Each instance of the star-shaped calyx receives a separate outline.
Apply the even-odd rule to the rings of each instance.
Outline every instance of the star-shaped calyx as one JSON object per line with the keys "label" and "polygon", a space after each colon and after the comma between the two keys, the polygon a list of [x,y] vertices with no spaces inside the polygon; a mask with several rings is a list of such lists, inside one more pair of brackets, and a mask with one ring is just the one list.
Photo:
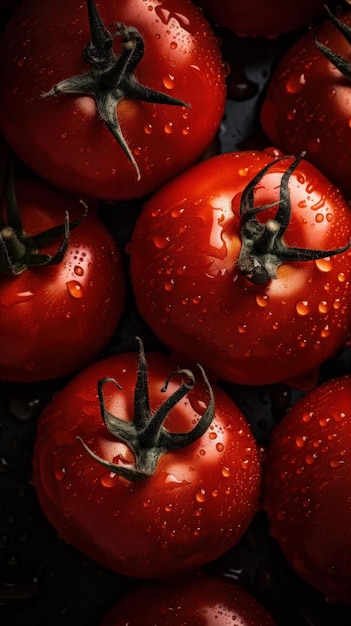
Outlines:
{"label": "star-shaped calyx", "polygon": [[[98,112],[134,167],[139,181],[141,173],[120,127],[117,112],[118,105],[125,98],[138,100],[149,103],[173,105],[189,107],[190,105],[165,93],[153,90],[139,82],[134,73],[136,67],[144,55],[144,40],[137,28],[120,23],[115,23],[113,33],[106,29],[95,6],[93,0],[87,0],[91,40],[83,50],[83,59],[92,66],[88,72],[65,79],[56,84],[49,92],[43,94],[44,97],[65,93],[88,95],[95,99]],[[113,42],[115,37],[119,37],[122,44],[122,52],[117,56],[113,49]]]}

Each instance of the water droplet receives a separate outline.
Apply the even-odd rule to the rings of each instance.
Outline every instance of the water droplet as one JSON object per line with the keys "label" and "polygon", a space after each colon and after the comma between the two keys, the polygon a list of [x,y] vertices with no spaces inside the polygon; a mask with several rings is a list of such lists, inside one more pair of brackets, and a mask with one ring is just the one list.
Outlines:
{"label": "water droplet", "polygon": [[257,303],[259,307],[264,308],[268,305],[269,301],[269,299],[267,295],[266,294],[260,295],[262,294],[258,294],[256,297],[256,303]]}
{"label": "water droplet", "polygon": [[148,123],[144,125],[144,132],[149,135],[152,133],[153,129],[152,124]]}
{"label": "water droplet", "polygon": [[289,78],[286,83],[286,88],[287,92],[295,94],[300,92],[304,89],[306,81],[305,79],[305,75],[303,74],[300,75],[292,74]]}
{"label": "water droplet", "polygon": [[346,277],[344,273],[342,272],[341,272],[337,274],[337,280],[342,283],[346,281]]}
{"label": "water droplet", "polygon": [[336,468],[340,467],[340,465],[344,464],[344,460],[340,459],[331,459],[329,464],[331,468],[335,469]]}
{"label": "water droplet", "polygon": [[305,423],[307,423],[311,421],[313,416],[313,412],[305,412],[302,416],[302,421]]}
{"label": "water droplet", "polygon": [[25,65],[26,61],[26,57],[22,57],[18,59],[17,62],[18,67],[23,67]]}
{"label": "water droplet", "polygon": [[101,485],[108,488],[115,487],[116,485],[117,478],[117,474],[113,473],[114,472],[110,472],[107,474],[103,475],[100,479]]}
{"label": "water droplet", "polygon": [[195,497],[197,502],[201,503],[205,502],[206,498],[206,492],[204,489],[200,489],[196,492]]}
{"label": "water droplet", "polygon": [[324,220],[324,215],[322,213],[318,213],[315,217],[315,221],[318,223],[322,223]]}
{"label": "water droplet", "polygon": [[164,131],[166,134],[170,134],[172,133],[174,129],[173,122],[168,122],[164,124]]}
{"label": "water droplet", "polygon": [[326,325],[322,330],[320,334],[321,337],[323,338],[327,338],[330,334],[330,329],[328,325]]}
{"label": "water droplet", "polygon": [[329,308],[328,303],[325,301],[320,301],[318,305],[318,309],[319,313],[324,314],[325,314],[328,312]]}
{"label": "water droplet", "polygon": [[81,284],[78,281],[72,280],[66,283],[67,290],[70,295],[75,299],[79,299],[83,298],[84,294],[84,291]]}
{"label": "water droplet", "polygon": [[175,79],[174,75],[168,74],[163,77],[163,83],[165,87],[166,88],[170,90],[175,88]]}
{"label": "water droplet", "polygon": [[222,472],[221,472],[223,477],[229,477],[230,475],[230,469],[228,467],[224,466],[223,468],[222,466]]}
{"label": "water droplet", "polygon": [[158,249],[162,249],[166,247],[169,243],[170,242],[170,238],[168,237],[153,237],[153,241],[155,245]]}
{"label": "water droplet", "polygon": [[212,432],[209,433],[209,439],[213,440],[217,438],[217,433],[216,433],[212,431]]}
{"label": "water droplet", "polygon": [[78,276],[83,276],[84,274],[84,269],[80,266],[75,266],[74,269],[74,273]]}
{"label": "water droplet", "polygon": [[218,452],[222,452],[224,450],[224,446],[223,444],[219,442],[219,443],[216,444],[216,448]]}
{"label": "water droplet", "polygon": [[61,481],[65,479],[66,475],[66,468],[62,467],[57,467],[54,471],[55,478],[59,481]]}
{"label": "water droplet", "polygon": [[249,170],[246,166],[245,168],[241,168],[238,170],[238,174],[243,177],[244,177],[248,176],[249,172]]}
{"label": "water droplet", "polygon": [[333,268],[333,262],[331,258],[332,257],[326,257],[323,259],[318,259],[315,261],[316,267],[317,267],[319,271],[324,272],[326,273],[331,271]]}
{"label": "water droplet", "polygon": [[240,465],[243,470],[247,470],[249,466],[249,459],[244,459],[246,460],[241,461]]}
{"label": "water droplet", "polygon": [[301,300],[296,303],[296,310],[299,315],[302,316],[308,315],[310,311],[310,306],[307,300]]}
{"label": "water droplet", "polygon": [[174,41],[173,40],[170,44],[170,48],[173,50],[177,48],[177,43]]}
{"label": "water droplet", "polygon": [[295,440],[296,446],[300,448],[304,446],[307,439],[307,437],[305,436],[297,436]]}

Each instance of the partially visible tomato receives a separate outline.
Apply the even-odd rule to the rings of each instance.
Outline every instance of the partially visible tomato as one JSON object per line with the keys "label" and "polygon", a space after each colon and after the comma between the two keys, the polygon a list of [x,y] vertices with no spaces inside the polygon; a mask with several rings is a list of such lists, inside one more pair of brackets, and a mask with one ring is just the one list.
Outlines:
{"label": "partially visible tomato", "polygon": [[[212,142],[219,128],[225,105],[225,74],[217,39],[199,9],[190,0],[167,0],[161,3],[156,0],[102,0],[98,2],[75,0],[62,2],[43,0],[26,0],[8,22],[0,40],[0,127],[12,148],[30,168],[55,185],[84,196],[117,200],[139,197],[149,193],[180,171],[199,159]],[[89,26],[88,9],[93,27]]]}
{"label": "partially visible tomato", "polygon": [[319,365],[346,343],[351,323],[350,289],[351,269],[351,252],[348,247],[351,235],[351,210],[339,191],[309,162],[291,157],[278,158],[275,151],[244,151],[215,157],[193,167],[160,189],[146,204],[137,221],[129,248],[131,278],[139,312],[156,335],[175,353],[181,353],[191,360],[198,361],[215,376],[234,383],[259,385],[286,381],[300,386],[313,385]]}
{"label": "partially visible tomato", "polygon": [[100,622],[100,626],[156,626],[276,626],[273,618],[257,600],[242,588],[221,579],[198,575],[172,584],[142,583],[119,601]]}
{"label": "partially visible tomato", "polygon": [[263,505],[268,514],[273,534],[290,564],[300,576],[324,594],[329,601],[351,603],[351,379],[349,375],[326,383],[310,392],[292,408],[274,430],[265,465],[263,496]]}
{"label": "partially visible tomato", "polygon": [[[3,199],[1,227],[0,288],[0,379],[9,381],[24,382],[52,379],[70,374],[89,363],[109,341],[123,312],[125,297],[125,276],[121,258],[114,240],[98,217],[95,202],[88,207],[88,213],[76,227],[71,230],[66,251],[55,257],[65,240],[63,223],[67,212],[71,223],[83,216],[86,209],[79,200],[49,185],[42,180],[26,177],[18,177],[15,181],[15,190],[21,223],[12,217],[10,230],[5,213],[10,204]],[[38,234],[53,228],[59,229],[53,239]],[[47,263],[50,257],[58,262]]]}
{"label": "partially visible tomato", "polygon": [[47,406],[39,421],[34,457],[34,484],[43,511],[62,539],[70,543],[101,565],[131,577],[146,578],[163,578],[194,570],[224,553],[238,541],[247,528],[258,508],[261,468],[259,451],[248,424],[231,398],[215,385],[211,386],[202,370],[198,369],[197,381],[190,370],[178,370],[177,363],[167,356],[153,352],[148,355],[148,375],[143,349],[140,341],[140,356],[133,352],[115,355],[95,363],[72,380]]}
{"label": "partially visible tomato", "polygon": [[268,37],[274,37],[297,29],[322,16],[325,0],[289,0],[285,2],[278,0],[239,0],[195,0],[195,4],[203,8],[205,15],[212,19],[220,26],[228,28],[238,35],[255,37],[259,36]]}
{"label": "partially visible tomato", "polygon": [[[351,198],[351,181],[350,172],[351,150],[351,107],[350,103],[351,91],[351,65],[350,61],[351,11],[347,11],[338,22],[333,18],[323,24],[322,28],[310,30],[293,45],[283,56],[271,77],[260,115],[262,127],[271,142],[287,153],[298,153],[304,149],[307,153],[307,158],[319,168],[335,185],[339,186],[348,199]],[[327,57],[321,50],[320,46],[326,46]],[[342,28],[347,28],[348,36],[343,32]],[[328,48],[332,53],[331,57]]]}

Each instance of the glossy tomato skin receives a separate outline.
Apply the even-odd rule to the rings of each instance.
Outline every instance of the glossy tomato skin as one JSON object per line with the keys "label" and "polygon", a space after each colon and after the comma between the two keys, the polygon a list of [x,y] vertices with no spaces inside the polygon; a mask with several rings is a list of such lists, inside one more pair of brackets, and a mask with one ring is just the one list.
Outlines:
{"label": "glossy tomato skin", "polygon": [[[349,164],[351,156],[350,99],[351,89],[349,80],[317,49],[314,41],[315,29],[312,29],[296,42],[283,56],[271,77],[265,99],[261,109],[260,116],[262,128],[271,142],[287,153],[298,153],[303,150],[307,151],[307,158],[319,168],[335,185],[339,186],[347,198],[351,197],[351,181],[349,171]],[[333,24],[329,22],[324,24],[318,35],[318,40],[346,59],[350,57],[350,45]],[[341,17],[345,24],[351,25],[351,11]]]}
{"label": "glossy tomato skin", "polygon": [[268,514],[272,533],[292,567],[308,582],[326,595],[327,600],[351,603],[351,393],[351,379],[349,375],[330,381],[310,392],[292,408],[274,430],[264,470],[263,505]]}
{"label": "glossy tomato skin", "polygon": [[310,21],[321,17],[323,13],[323,7],[325,3],[323,0],[291,0],[283,3],[278,0],[248,0],[242,3],[235,0],[196,0],[195,4],[203,8],[205,14],[219,25],[230,29],[235,33],[242,36],[261,37],[274,37],[297,29],[307,25]]}
{"label": "glossy tomato skin", "polygon": [[[113,334],[123,311],[125,296],[125,276],[120,255],[114,240],[96,214],[96,207],[94,203],[89,206],[87,215],[78,226],[71,231],[69,245],[63,261],[56,265],[26,268],[19,276],[0,276],[0,340],[2,347],[0,354],[0,378],[7,381],[28,382],[52,379],[71,374],[91,361],[107,343]],[[72,220],[81,217],[86,210],[80,201],[38,179],[23,177],[15,180],[15,189],[24,229],[29,236],[64,223],[66,210]],[[53,255],[62,241],[62,237],[38,252]]]}
{"label": "glossy tomato skin", "polygon": [[[230,398],[221,389],[214,388],[216,409],[215,417],[208,431],[191,446],[162,455],[152,476],[132,482],[107,469],[88,455],[77,435],[99,456],[109,461],[131,462],[133,457],[127,446],[113,438],[104,425],[100,414],[97,393],[97,380],[106,376],[114,378],[121,386],[121,391],[112,383],[105,384],[104,393],[107,409],[114,415],[126,420],[133,420],[134,410],[133,400],[138,360],[134,352],[111,356],[96,363],[81,373],[49,403],[39,422],[34,457],[34,484],[44,513],[62,538],[102,565],[128,576],[148,579],[169,577],[195,569],[220,555],[236,543],[245,531],[258,507],[261,467],[258,449],[247,423]],[[165,426],[172,432],[191,430],[208,403],[208,391],[194,371],[198,381],[191,394],[177,405],[166,419]],[[160,391],[166,378],[178,366],[165,355],[150,353],[147,357],[149,368],[149,387],[150,405],[153,412],[179,385],[179,380],[173,379],[164,393]]]}
{"label": "glossy tomato skin", "polygon": [[[201,12],[189,0],[168,0],[161,5],[155,0],[105,0],[95,3],[106,28],[117,21],[136,27],[144,37],[145,53],[136,70],[136,77],[143,85],[184,101],[191,107],[155,104],[125,98],[118,106],[118,116],[121,128],[140,170],[141,178],[137,180],[135,169],[97,113],[94,100],[88,96],[67,94],[41,98],[61,80],[89,71],[89,65],[83,60],[82,51],[90,39],[86,3],[75,0],[62,3],[31,0],[24,2],[9,22],[0,40],[1,53],[0,70],[0,127],[12,148],[28,166],[55,185],[86,196],[116,200],[143,196],[200,158],[215,137],[223,114],[225,102],[225,78],[218,42]],[[206,115],[202,114],[205,101]],[[120,51],[115,42],[116,54]]]}
{"label": "glossy tomato skin", "polygon": [[232,623],[236,626],[275,626],[275,622],[263,606],[259,604],[257,600],[242,588],[221,579],[201,575],[197,575],[171,584],[163,584],[150,582],[141,584],[118,602],[100,622],[100,626],[168,626],[178,626],[188,624],[192,626],[227,626]]}
{"label": "glossy tomato skin", "polygon": [[[243,188],[264,165],[274,160],[273,152],[245,152],[217,156],[192,168],[157,192],[145,206],[136,224],[129,250],[131,259],[130,270],[134,292],[140,313],[157,336],[175,353],[179,352],[209,368],[214,376],[240,384],[270,384],[282,381],[293,381],[296,386],[309,384],[307,373],[312,372],[345,342],[350,326],[350,251],[319,261],[285,263],[279,267],[277,277],[264,285],[254,285],[243,276],[237,266],[240,247],[239,208]],[[351,213],[343,197],[311,164],[303,160],[290,178],[292,217],[284,236],[288,245],[330,250],[348,243],[351,230]],[[293,158],[288,157],[275,165],[262,180],[257,191],[257,204],[262,205],[278,199],[281,176]],[[265,211],[265,216],[274,214]]]}

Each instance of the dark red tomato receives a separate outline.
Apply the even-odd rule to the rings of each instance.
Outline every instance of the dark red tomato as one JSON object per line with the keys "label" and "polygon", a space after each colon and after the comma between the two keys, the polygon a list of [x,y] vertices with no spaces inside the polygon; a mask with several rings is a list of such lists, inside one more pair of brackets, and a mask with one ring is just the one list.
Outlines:
{"label": "dark red tomato", "polygon": [[[89,207],[87,216],[71,231],[67,248],[61,262],[44,264],[50,259],[58,261],[61,254],[55,256],[64,241],[63,225],[67,211],[71,222],[84,215],[85,208],[78,200],[40,180],[27,178],[16,178],[15,187],[24,233],[17,232],[15,239],[17,243],[14,249],[13,229],[8,230],[8,225],[1,225],[1,241],[7,240],[8,250],[13,262],[7,265],[3,254],[0,260],[0,267],[5,274],[0,275],[0,379],[21,382],[51,379],[72,373],[92,360],[111,338],[123,310],[125,294],[125,278],[121,260],[117,247],[104,225],[97,217],[95,204]],[[44,244],[38,233],[60,226],[61,230],[50,244]]]}
{"label": "dark red tomato", "polygon": [[[318,31],[317,40],[345,59],[345,65],[342,72],[315,44],[316,29],[310,30],[291,47],[281,60],[270,81],[268,90],[261,111],[261,124],[270,141],[287,153],[297,153],[304,149],[307,153],[307,158],[313,163],[342,190],[347,197],[351,198],[351,181],[349,164],[351,157],[351,107],[350,103],[351,91],[351,65],[348,61],[351,51],[350,42],[331,20]],[[351,28],[351,11],[342,17],[342,23]]]}
{"label": "dark red tomato", "polygon": [[275,622],[262,605],[251,595],[242,588],[223,580],[202,575],[198,575],[172,584],[150,583],[142,583],[118,602],[100,623],[100,626],[155,626],[222,626],[274,626]]}
{"label": "dark red tomato", "polygon": [[72,380],[48,405],[39,421],[34,457],[34,484],[44,513],[62,538],[102,565],[128,576],[144,578],[162,578],[193,570],[219,556],[235,544],[245,531],[257,509],[260,490],[260,455],[249,426],[233,401],[216,384],[212,388],[198,367],[196,374],[185,370],[178,372],[176,363],[167,356],[155,353],[148,354],[148,386],[145,360],[141,346],[140,358],[133,352],[115,355],[95,363]]}
{"label": "dark red tomato", "polygon": [[308,582],[326,595],[329,601],[351,602],[351,379],[349,375],[328,382],[310,392],[292,408],[274,430],[265,465],[265,476],[263,494],[263,504],[268,514],[272,533],[292,567]]}
{"label": "dark red tomato", "polygon": [[[214,138],[223,114],[225,102],[225,77],[218,42],[200,10],[188,0],[113,0],[104,0],[97,3],[74,0],[70,2],[49,2],[45,0],[26,0],[9,22],[0,40],[0,127],[12,148],[28,166],[55,185],[82,195],[110,199],[133,198],[145,195],[201,157]],[[93,33],[89,30],[88,6],[92,13]]]}
{"label": "dark red tomato", "polygon": [[319,18],[323,13],[324,0],[289,0],[285,2],[278,0],[248,0],[244,2],[236,0],[195,0],[195,4],[203,8],[205,15],[221,26],[231,29],[234,33],[244,36],[253,36],[274,37],[305,26],[312,20]]}
{"label": "dark red tomato", "polygon": [[[281,381],[304,385],[312,382],[305,375],[313,372],[346,341],[351,319],[350,295],[351,251],[339,248],[348,244],[351,232],[351,211],[342,196],[319,171],[306,161],[287,157],[276,159],[272,151],[247,151],[215,157],[195,166],[166,185],[149,200],[138,219],[130,246],[132,284],[140,313],[157,336],[173,351],[199,362],[219,378],[242,384],[269,384]],[[339,251],[334,257],[326,251]],[[274,207],[264,208],[273,201]]]}

